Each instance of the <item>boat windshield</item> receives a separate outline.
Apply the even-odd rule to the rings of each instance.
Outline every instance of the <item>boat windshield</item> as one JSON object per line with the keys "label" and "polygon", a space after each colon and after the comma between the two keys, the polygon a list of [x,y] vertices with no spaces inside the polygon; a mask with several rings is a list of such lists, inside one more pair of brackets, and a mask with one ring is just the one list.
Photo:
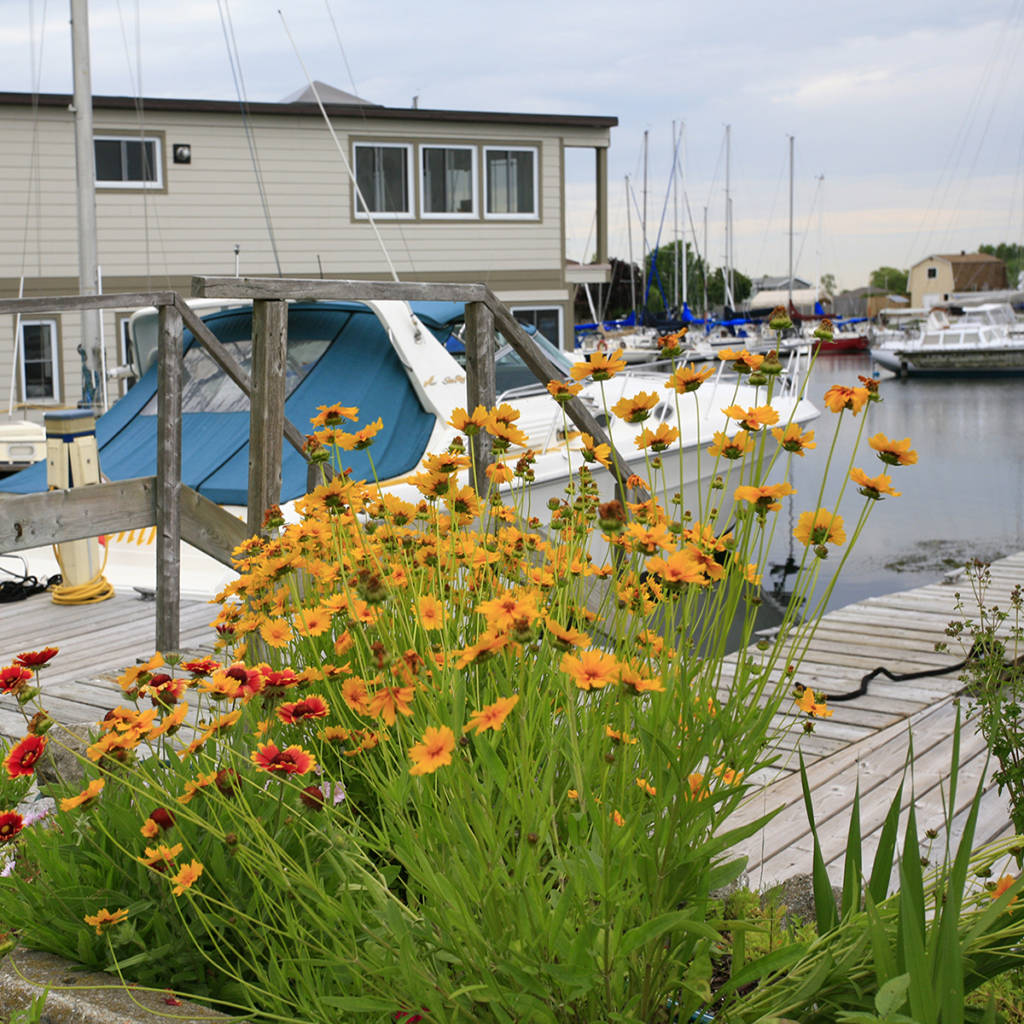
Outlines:
{"label": "boat windshield", "polygon": [[[201,344],[193,343],[185,353],[183,364],[182,413],[213,412],[217,413],[249,411],[249,401],[243,392],[221,369]],[[289,395],[328,348],[334,338],[289,339],[287,351],[285,394]],[[246,374],[250,372],[252,355],[252,338],[223,342]],[[156,416],[158,395],[154,394],[140,414]]]}
{"label": "boat windshield", "polygon": [[[540,381],[498,332],[498,349],[495,362],[496,368],[496,393],[500,395],[511,390],[531,386],[541,386],[547,382]],[[560,350],[540,332],[528,325],[524,325],[524,329],[530,334],[532,339],[554,366],[561,377],[568,377],[572,362],[568,355]]]}

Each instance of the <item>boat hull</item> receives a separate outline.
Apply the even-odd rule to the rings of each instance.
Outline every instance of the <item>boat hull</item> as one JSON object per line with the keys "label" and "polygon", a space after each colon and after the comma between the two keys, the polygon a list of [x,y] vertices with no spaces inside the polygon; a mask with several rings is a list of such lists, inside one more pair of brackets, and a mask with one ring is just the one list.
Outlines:
{"label": "boat hull", "polygon": [[883,368],[901,376],[985,376],[1024,375],[1024,345],[993,348],[923,349],[894,349],[874,348],[870,350],[872,361]]}

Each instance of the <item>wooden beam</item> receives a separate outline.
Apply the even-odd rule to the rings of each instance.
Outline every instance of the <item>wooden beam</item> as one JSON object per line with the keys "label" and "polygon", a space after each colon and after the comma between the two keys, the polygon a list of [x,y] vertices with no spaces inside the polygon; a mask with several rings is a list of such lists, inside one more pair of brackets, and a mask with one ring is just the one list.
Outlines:
{"label": "wooden beam", "polygon": [[84,487],[22,495],[6,495],[0,498],[0,552],[8,553],[80,539],[151,526],[156,523],[156,477],[146,477]]}
{"label": "wooden beam", "polygon": [[[521,326],[514,319],[510,311],[492,294],[487,304],[494,316],[494,321],[506,341],[520,356],[539,381],[546,383],[561,376],[560,372],[550,361]],[[590,435],[596,443],[607,443],[611,449],[612,468],[616,477],[624,484],[632,472],[627,463],[617,451],[603,427],[598,423],[589,410],[578,398],[572,398],[565,406],[567,415],[580,430]]]}
{"label": "wooden beam", "polygon": [[51,313],[81,310],[123,308],[139,308],[149,306],[159,307],[172,304],[176,298],[176,293],[169,291],[159,292],[127,293],[114,293],[91,296],[61,296],[15,299],[0,299],[0,314],[19,314],[28,316],[39,313]]}
{"label": "wooden beam", "polygon": [[184,541],[225,565],[233,568],[231,554],[250,535],[245,524],[221,506],[211,501],[188,486],[183,485],[181,489],[181,534]]}
{"label": "wooden beam", "polygon": [[[490,409],[496,404],[496,384],[494,315],[484,302],[466,303],[465,312],[466,328],[466,376],[467,410],[470,414],[478,404]],[[489,482],[485,471],[492,461],[492,436],[485,431],[480,431],[470,439],[473,457],[473,483],[478,494],[485,495]]]}
{"label": "wooden beam", "polygon": [[181,521],[180,516],[182,393],[183,369],[182,346],[182,316],[173,303],[159,309],[158,382],[157,405],[158,439],[157,465],[156,648],[163,652],[177,650],[179,641],[180,594],[180,555]]}
{"label": "wooden beam", "polygon": [[252,392],[250,411],[250,429],[247,528],[250,534],[260,533],[265,511],[280,502],[282,462],[280,439],[283,433],[287,350],[287,306],[284,301],[259,299],[253,302]]}
{"label": "wooden beam", "polygon": [[420,300],[465,302],[484,301],[490,292],[486,286],[478,284],[443,283],[385,282],[332,279],[305,279],[196,276],[192,280],[192,297],[354,301],[395,300],[416,301]]}

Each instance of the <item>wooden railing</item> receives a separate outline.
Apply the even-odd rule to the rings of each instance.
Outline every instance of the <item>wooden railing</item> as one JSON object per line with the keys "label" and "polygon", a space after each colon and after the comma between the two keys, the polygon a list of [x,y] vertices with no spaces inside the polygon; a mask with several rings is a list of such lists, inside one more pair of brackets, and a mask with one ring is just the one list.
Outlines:
{"label": "wooden railing", "polygon": [[[179,294],[173,291],[0,300],[0,314],[31,315],[92,309],[157,307],[159,319],[157,414],[158,443],[156,476],[29,495],[12,495],[0,499],[0,552],[5,553],[156,525],[156,648],[173,652],[179,645],[181,545],[182,540],[229,566],[232,552],[245,538],[260,531],[265,510],[279,501],[281,486],[281,452],[279,444],[250,444],[247,522],[243,522],[181,482],[183,329],[187,327],[223,371],[250,399],[250,438],[282,436],[301,453],[306,437],[284,414],[288,300],[410,301],[423,300],[463,302],[466,306],[467,409],[496,402],[494,351],[496,328],[542,383],[561,375],[499,299],[484,285],[271,278],[197,277],[192,280],[192,297],[251,300],[253,304],[252,373],[248,375]],[[577,428],[606,443],[605,432],[582,402],[574,398],[565,408]],[[475,479],[483,490],[491,454],[488,436],[480,434],[474,447]],[[620,481],[627,479],[630,471],[613,447],[613,466]]]}

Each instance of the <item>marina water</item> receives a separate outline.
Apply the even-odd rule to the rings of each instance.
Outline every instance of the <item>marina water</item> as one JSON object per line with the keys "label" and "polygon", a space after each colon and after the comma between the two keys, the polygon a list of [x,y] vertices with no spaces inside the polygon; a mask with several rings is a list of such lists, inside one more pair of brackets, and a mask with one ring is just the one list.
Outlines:
{"label": "marina water", "polygon": [[[826,605],[831,610],[864,598],[934,583],[970,559],[989,561],[1024,549],[1024,377],[896,378],[884,375],[880,380],[881,403],[872,403],[856,417],[844,412],[837,458],[845,458],[866,414],[868,418],[854,464],[872,477],[888,472],[899,495],[876,502],[867,524]],[[858,375],[873,375],[868,353],[819,356],[811,372],[806,394],[823,412],[813,425],[817,447],[802,458],[793,456],[788,478],[798,493],[782,503],[769,562],[781,565],[791,553],[799,563],[804,545],[790,539],[800,511],[815,509],[819,483],[838,418],[823,405],[822,397],[831,384],[859,386]],[[896,440],[909,436],[920,459],[916,466],[886,467],[866,441],[878,431]],[[849,536],[865,499],[849,481],[839,509]],[[839,562],[843,549],[830,547],[817,592],[821,593]],[[820,502],[832,511],[842,478],[836,474]],[[764,586],[770,590],[773,579],[765,567]]]}

